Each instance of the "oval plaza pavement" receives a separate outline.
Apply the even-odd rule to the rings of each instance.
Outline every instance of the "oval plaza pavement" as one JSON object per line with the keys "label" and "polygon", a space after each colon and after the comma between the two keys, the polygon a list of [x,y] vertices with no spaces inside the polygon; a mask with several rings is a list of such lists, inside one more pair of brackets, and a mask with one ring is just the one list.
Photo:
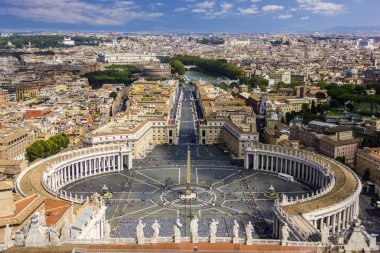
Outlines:
{"label": "oval plaza pavement", "polygon": [[[157,146],[144,159],[132,160],[131,148],[122,144],[108,144],[66,152],[34,163],[17,178],[17,191],[26,196],[37,194],[43,196],[55,196],[78,204],[82,203],[95,192],[100,193],[105,184],[114,196],[106,201],[107,207],[106,217],[111,223],[113,237],[134,237],[137,220],[142,218],[148,225],[158,218],[162,226],[162,234],[170,237],[172,221],[179,217],[184,225],[182,229],[185,235],[189,235],[189,225],[191,217],[200,216],[200,227],[207,227],[212,217],[220,220],[219,236],[231,236],[232,223],[235,218],[241,224],[239,232],[244,237],[244,224],[251,221],[255,229],[254,238],[279,238],[280,223],[289,224],[289,228],[298,240],[306,240],[319,237],[322,224],[329,226],[332,233],[336,233],[347,227],[359,213],[358,196],[361,190],[361,184],[357,176],[347,167],[337,162],[316,154],[270,145],[252,144],[245,151],[244,167],[240,167],[219,148],[215,146],[196,145],[196,135],[194,119],[196,115],[191,98],[190,88],[185,88],[180,114],[180,122],[179,145],[169,145]],[[175,197],[175,189],[168,193],[164,189],[185,184],[187,149],[191,152],[191,182],[198,188],[199,199],[183,202]],[[263,195],[271,185],[280,195],[279,201],[267,200]],[[286,182],[277,178],[279,172],[291,175],[295,178],[295,182]],[[207,236],[208,230],[200,230],[200,235]],[[147,230],[147,237],[153,231]]]}

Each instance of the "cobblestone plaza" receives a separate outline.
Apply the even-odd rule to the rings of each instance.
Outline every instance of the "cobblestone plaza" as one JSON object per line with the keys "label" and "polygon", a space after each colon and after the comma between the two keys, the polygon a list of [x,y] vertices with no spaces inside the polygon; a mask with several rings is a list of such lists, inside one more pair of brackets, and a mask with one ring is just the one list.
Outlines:
{"label": "cobblestone plaza", "polygon": [[73,194],[90,196],[95,192],[101,193],[104,185],[113,193],[113,197],[107,201],[108,208],[106,215],[110,221],[114,237],[134,237],[135,229],[138,219],[143,219],[148,225],[156,219],[168,224],[168,231],[162,230],[163,236],[172,236],[171,224],[179,216],[187,226],[184,226],[184,234],[189,234],[188,227],[191,217],[196,216],[200,218],[200,224],[204,223],[206,229],[211,218],[220,219],[220,236],[228,236],[232,233],[231,228],[226,225],[236,219],[242,223],[241,228],[250,219],[255,228],[257,238],[271,238],[274,201],[265,198],[263,194],[272,185],[276,191],[293,197],[312,192],[307,186],[297,182],[287,182],[280,179],[274,174],[248,171],[233,165],[233,161],[216,146],[191,146],[192,161],[191,180],[198,195],[197,200],[187,201],[179,201],[176,186],[182,185],[185,181],[185,163],[187,146],[170,146],[158,146],[144,160],[134,160],[135,169],[131,171],[125,171],[96,176],[77,181],[66,186],[65,189]]}

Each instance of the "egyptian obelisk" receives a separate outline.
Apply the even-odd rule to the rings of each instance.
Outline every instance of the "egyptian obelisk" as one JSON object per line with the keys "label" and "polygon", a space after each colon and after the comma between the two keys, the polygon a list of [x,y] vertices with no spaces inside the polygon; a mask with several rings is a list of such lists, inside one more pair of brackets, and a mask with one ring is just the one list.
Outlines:
{"label": "egyptian obelisk", "polygon": [[190,152],[190,148],[188,145],[187,158],[187,162],[186,179],[186,195],[191,195],[191,187],[190,183],[191,179],[191,173],[190,175],[191,169],[191,163]]}

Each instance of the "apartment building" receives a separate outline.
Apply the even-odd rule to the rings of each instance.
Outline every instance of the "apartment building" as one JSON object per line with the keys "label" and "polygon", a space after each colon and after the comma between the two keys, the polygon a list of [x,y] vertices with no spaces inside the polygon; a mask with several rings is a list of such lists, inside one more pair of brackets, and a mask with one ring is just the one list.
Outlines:
{"label": "apartment building", "polygon": [[196,91],[203,115],[203,119],[198,122],[198,137],[199,144],[205,145],[212,144],[221,144],[235,155],[238,157],[243,157],[245,146],[252,142],[258,141],[258,134],[256,128],[256,115],[253,110],[252,107],[246,106],[243,99],[234,98],[231,94],[209,83],[197,82],[196,85]]}
{"label": "apartment building", "polygon": [[374,191],[378,194],[380,194],[380,148],[365,148],[357,151],[356,156],[355,171],[358,175],[363,176],[368,172],[369,180],[376,185]]}
{"label": "apartment building", "polygon": [[155,54],[150,54],[152,53],[146,54],[124,53],[111,53],[107,52],[105,53],[100,53],[97,57],[97,61],[104,64],[139,64],[148,64],[154,62],[159,62]]}
{"label": "apartment building", "polygon": [[0,131],[0,159],[11,160],[24,160],[25,156],[26,148],[33,143],[35,138],[33,133],[27,131],[22,129],[8,129],[5,131]]}
{"label": "apartment building", "polygon": [[[290,138],[293,140],[299,140],[301,144],[308,147],[312,147],[320,153],[324,155],[341,161],[350,166],[354,166],[355,162],[355,156],[357,151],[360,147],[362,142],[362,138],[354,138],[352,130],[346,126],[330,126],[333,124],[326,124],[325,122],[325,126],[319,130],[314,131],[315,127],[312,128],[304,126],[296,125],[293,126],[290,131]],[[312,122],[311,126],[318,125],[316,122]],[[322,121],[319,125],[323,125]]]}
{"label": "apartment building", "polygon": [[8,90],[7,90],[0,88],[0,104],[7,103],[9,100],[9,94]]}
{"label": "apartment building", "polygon": [[178,94],[178,80],[160,81],[148,81],[141,78],[129,88],[127,96],[128,98],[126,111],[122,114],[112,119],[112,121],[97,129],[85,135],[84,142],[88,146],[117,142],[125,143],[131,147],[135,158],[142,158],[153,149],[155,145],[170,144],[177,144],[178,140],[178,125],[176,121],[170,118],[170,111],[173,105],[175,98]]}

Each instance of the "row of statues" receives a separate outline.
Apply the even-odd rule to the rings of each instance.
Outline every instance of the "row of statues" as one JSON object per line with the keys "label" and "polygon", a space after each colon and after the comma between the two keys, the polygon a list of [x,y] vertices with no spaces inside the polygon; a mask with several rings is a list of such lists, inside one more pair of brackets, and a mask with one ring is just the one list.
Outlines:
{"label": "row of statues", "polygon": [[[190,229],[191,241],[194,243],[198,243],[199,239],[198,230],[198,223],[199,219],[195,216],[190,223]],[[138,244],[145,244],[144,228],[146,227],[146,224],[143,224],[140,218],[136,227],[136,235]],[[181,228],[184,226],[181,224],[179,219],[176,219],[173,225],[174,243],[181,243]],[[216,235],[219,222],[214,219],[213,218],[209,226],[210,243],[216,243]],[[157,241],[161,227],[157,220],[157,218],[151,226],[152,231],[153,229],[153,234],[149,241],[152,243],[157,243]],[[254,232],[254,228],[250,220],[245,226],[245,232],[247,236],[246,244],[251,245],[253,240],[252,233]],[[234,219],[233,230],[233,243],[239,243],[241,238],[239,236],[239,230],[240,226],[238,222]]]}

